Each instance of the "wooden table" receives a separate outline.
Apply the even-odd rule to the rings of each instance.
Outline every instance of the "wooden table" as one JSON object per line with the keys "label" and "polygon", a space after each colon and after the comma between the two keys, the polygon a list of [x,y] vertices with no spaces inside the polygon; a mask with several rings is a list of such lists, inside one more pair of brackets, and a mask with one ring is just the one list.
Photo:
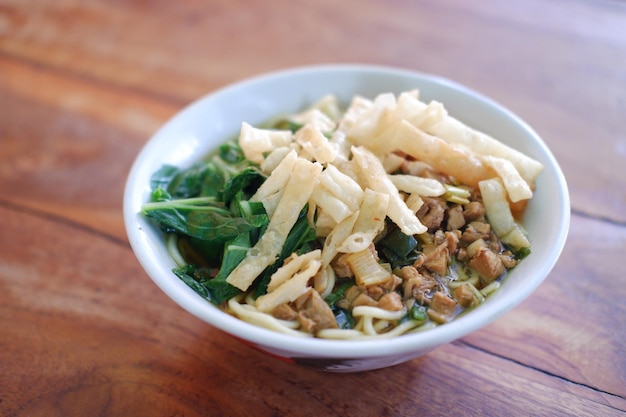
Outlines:
{"label": "wooden table", "polygon": [[[626,283],[624,268],[626,232],[626,8],[622,1],[579,0],[473,1],[284,1],[89,1],[0,0],[0,376],[0,416],[404,416],[451,415],[492,416],[598,416],[621,415],[626,411]],[[160,125],[193,99],[241,78],[288,67],[329,62],[359,62],[397,66],[450,77],[500,101],[530,123],[550,146],[568,178],[572,202],[572,223],[564,254],[544,284],[523,304],[490,326],[406,364],[361,374],[329,374],[290,365],[258,353],[186,313],[166,297],[143,272],[129,247],[122,221],[121,201],[126,174],[139,150]]]}

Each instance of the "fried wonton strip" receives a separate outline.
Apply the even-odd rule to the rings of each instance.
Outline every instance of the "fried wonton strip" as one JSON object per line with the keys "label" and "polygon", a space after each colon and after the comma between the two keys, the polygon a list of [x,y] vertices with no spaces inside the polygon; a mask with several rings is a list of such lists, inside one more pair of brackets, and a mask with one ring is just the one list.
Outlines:
{"label": "fried wonton strip", "polygon": [[364,111],[357,117],[355,122],[346,133],[351,142],[358,146],[365,146],[369,148],[374,148],[381,147],[381,149],[387,149],[386,143],[382,143],[374,140],[380,133],[381,128],[385,126],[384,120],[387,112],[392,110],[396,105],[396,99],[394,94],[390,93],[384,93],[376,97],[371,107]]}
{"label": "fried wonton strip", "polygon": [[443,139],[452,144],[462,145],[467,149],[471,149],[476,155],[491,155],[511,161],[516,168],[527,183],[533,184],[539,174],[543,170],[543,165],[538,161],[484,133],[471,128],[450,115],[438,123],[426,128],[427,132]]}
{"label": "fried wonton strip", "polygon": [[318,184],[314,189],[310,199],[322,210],[329,215],[337,223],[344,219],[352,213],[352,210],[338,197],[331,193],[324,187]]}
{"label": "fried wonton strip", "polygon": [[381,156],[381,159],[386,172],[390,173],[398,171],[401,167],[408,164],[408,161],[402,156],[395,153],[388,153]]}
{"label": "fried wonton strip", "polygon": [[412,194],[415,193],[421,196],[428,197],[437,197],[443,195],[446,190],[442,183],[433,178],[426,178],[409,175],[397,174],[399,175],[390,175],[389,177],[395,186],[401,191]]}
{"label": "fried wonton strip", "polygon": [[344,240],[338,248],[338,252],[348,253],[352,253],[364,250],[371,244],[376,236],[384,229],[385,221],[385,217],[388,210],[389,198],[387,194],[377,192],[370,189],[366,189],[357,220],[354,225],[352,233]]}
{"label": "fried wonton strip", "polygon": [[319,182],[316,186],[311,196],[311,200],[320,210],[320,215],[323,213],[333,219],[335,224],[343,220],[359,207],[363,198],[363,191],[358,183],[353,179],[347,175],[339,171],[333,164],[329,164],[319,177]]}
{"label": "fried wonton strip", "polygon": [[435,101],[431,101],[418,113],[405,119],[413,125],[423,130],[425,130],[445,119],[449,115],[442,103]]}
{"label": "fried wonton strip", "polygon": [[321,250],[318,249],[301,255],[292,254],[292,256],[286,259],[284,264],[270,277],[270,281],[267,287],[267,293],[272,292],[290,278],[305,267],[313,260],[317,260],[321,259]]}
{"label": "fried wonton strip", "polygon": [[278,192],[267,197],[263,199],[262,203],[268,216],[271,218],[276,210],[276,208],[280,202],[280,201],[282,197],[282,189],[281,192]]}
{"label": "fried wonton strip", "polygon": [[483,156],[483,161],[493,168],[501,179],[505,187],[510,199],[513,203],[532,198],[533,193],[529,185],[521,176],[511,161],[502,158],[491,156]]}
{"label": "fried wonton strip", "polygon": [[417,91],[402,92],[398,97],[396,106],[385,110],[382,115],[379,121],[378,132],[376,139],[377,147],[372,149],[377,153],[381,153],[388,152],[393,150],[393,141],[396,131],[402,121],[406,121],[418,128],[422,130],[442,121],[447,116],[447,112],[441,103],[434,101],[427,104],[419,100]]}
{"label": "fried wonton strip", "polygon": [[350,106],[346,110],[337,127],[337,131],[341,132],[345,134],[358,122],[363,114],[368,111],[374,106],[373,101],[361,96],[357,95],[352,98]]}
{"label": "fried wonton strip", "polygon": [[324,246],[322,252],[323,269],[327,267],[338,253],[338,247],[351,233],[359,215],[359,211],[357,210],[348,217],[334,227],[330,233],[329,233],[324,242]]}
{"label": "fried wonton strip", "polygon": [[334,195],[339,198],[353,211],[359,207],[363,198],[363,191],[360,185],[353,179],[351,177],[340,171],[334,165],[330,164],[323,172],[319,179],[320,185],[326,188]]}
{"label": "fried wonton strip", "polygon": [[257,190],[255,194],[251,197],[250,201],[258,201],[262,202],[270,196],[283,191],[285,186],[289,180],[292,171],[298,158],[297,152],[294,150],[290,150],[282,159],[270,175]]}
{"label": "fried wonton strip", "polygon": [[510,245],[517,249],[524,247],[530,247],[530,243],[523,230],[519,224],[515,221],[511,211],[504,186],[499,178],[493,178],[479,182],[479,187],[488,219],[495,234],[500,238],[502,242]]}
{"label": "fried wonton strip", "polygon": [[336,128],[336,124],[330,117],[320,110],[315,108],[312,108],[291,117],[291,121],[297,123],[301,125],[310,125],[315,127],[323,132],[330,132]]}
{"label": "fried wonton strip", "polygon": [[418,100],[418,92],[416,91],[404,92],[399,95],[396,102],[389,100],[385,101],[386,106],[380,110],[380,115],[378,119],[376,128],[371,130],[372,136],[367,143],[361,141],[360,143],[377,154],[386,154],[394,150],[393,145],[395,134],[400,122],[408,118],[412,118],[423,111],[426,105]]}
{"label": "fried wonton strip", "polygon": [[336,275],[334,270],[331,265],[326,267],[325,269],[320,269],[314,277],[313,282],[313,287],[320,295],[324,299],[332,293],[336,280]]}
{"label": "fried wonton strip", "polygon": [[315,275],[318,271],[321,265],[321,261],[315,259],[310,261],[303,265],[303,269],[298,271],[290,277],[278,287],[271,292],[261,296],[256,299],[255,306],[261,311],[266,312],[270,312],[277,306],[284,303],[292,302],[311,288],[308,283]]}
{"label": "fried wonton strip", "polygon": [[355,160],[368,187],[375,191],[381,192],[389,195],[389,205],[387,215],[391,220],[399,226],[403,233],[409,236],[426,232],[427,228],[423,225],[412,211],[407,207],[398,190],[389,178],[381,162],[376,156],[366,149],[362,147],[353,147],[352,151]]}
{"label": "fried wonton strip", "polygon": [[279,255],[288,234],[296,222],[301,211],[308,201],[323,167],[318,163],[314,163],[301,158],[297,158],[279,203],[276,208],[264,233],[254,247],[249,250],[247,255],[243,260],[231,273],[225,280],[230,284],[244,291],[248,289],[257,276],[268,266],[273,264]]}
{"label": "fried wonton strip", "polygon": [[[318,209],[315,214],[316,218],[311,224],[315,224],[316,233],[318,237],[327,237],[337,225],[337,224],[330,215],[325,210]],[[314,200],[310,200],[309,204],[315,205]]]}
{"label": "fried wonton strip", "polygon": [[261,171],[269,176],[273,171],[280,163],[292,150],[292,148],[286,146],[284,147],[280,147],[275,149],[268,154],[264,160],[260,165]]}
{"label": "fried wonton strip", "polygon": [[398,149],[428,164],[436,171],[449,175],[466,184],[474,186],[481,180],[493,177],[495,173],[477,157],[459,147],[453,146],[444,140],[421,131],[406,121],[402,121],[397,131],[394,143]]}
{"label": "fried wonton strip", "polygon": [[311,106],[311,109],[316,109],[320,111],[330,118],[331,120],[336,121],[340,119],[342,114],[341,106],[338,97],[332,94],[327,94]]}
{"label": "fried wonton strip", "polygon": [[254,127],[247,123],[243,122],[240,132],[239,139],[239,143],[243,151],[246,158],[256,163],[262,163],[266,154],[276,148],[286,146],[292,141],[292,132],[287,130],[271,130],[258,128]]}
{"label": "fried wonton strip", "polygon": [[295,140],[302,148],[301,156],[304,156],[303,153],[309,155],[311,159],[321,163],[326,164],[334,161],[337,156],[339,149],[337,145],[330,142],[322,133],[319,128],[311,124],[307,124],[298,130],[295,135]]}
{"label": "fried wonton strip", "polygon": [[405,203],[409,209],[413,211],[415,213],[417,213],[424,203],[423,199],[417,194],[410,194],[405,201]]}

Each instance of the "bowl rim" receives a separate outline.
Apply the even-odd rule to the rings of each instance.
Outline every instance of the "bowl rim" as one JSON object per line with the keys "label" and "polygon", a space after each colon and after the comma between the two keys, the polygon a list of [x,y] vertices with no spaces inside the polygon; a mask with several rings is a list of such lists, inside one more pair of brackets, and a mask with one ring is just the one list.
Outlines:
{"label": "bowl rim", "polygon": [[[362,358],[406,354],[421,349],[429,349],[465,336],[494,321],[521,303],[543,282],[555,265],[566,241],[570,220],[570,202],[566,180],[557,161],[540,136],[521,118],[499,103],[470,88],[444,77],[414,70],[381,65],[363,64],[322,64],[287,68],[250,77],[224,86],[206,94],[188,104],[175,114],[151,136],[141,149],[132,165],[125,185],[123,201],[123,217],[129,243],[139,262],[152,281],[181,307],[212,326],[241,340],[259,346],[284,351],[291,357],[295,351],[303,357],[346,358]],[[146,184],[137,184],[137,177],[145,160],[149,158],[153,141],[183,114],[209,101],[256,84],[274,81],[284,77],[356,73],[381,74],[386,77],[395,76],[411,77],[437,83],[469,95],[496,109],[511,119],[533,139],[555,171],[561,205],[558,209],[561,213],[556,240],[552,245],[551,253],[545,256],[546,260],[514,298],[490,300],[490,304],[479,306],[485,314],[467,314],[443,325],[425,331],[387,339],[349,340],[333,340],[314,338],[302,338],[283,334],[251,324],[230,315],[193,293],[194,297],[189,297],[191,289],[184,290],[171,282],[178,279],[174,274],[155,265],[153,255],[146,254],[147,244],[134,204],[138,189],[145,188]]]}

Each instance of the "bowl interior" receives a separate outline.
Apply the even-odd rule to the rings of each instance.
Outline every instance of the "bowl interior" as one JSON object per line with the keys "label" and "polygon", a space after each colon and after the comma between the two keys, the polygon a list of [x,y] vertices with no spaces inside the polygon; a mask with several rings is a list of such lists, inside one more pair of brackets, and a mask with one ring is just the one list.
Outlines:
{"label": "bowl interior", "polygon": [[[558,164],[544,142],[526,123],[497,103],[465,87],[445,79],[412,71],[374,66],[343,65],[300,68],[256,77],[230,86],[208,95],[189,105],[168,122],[151,138],[137,157],[127,181],[124,200],[124,218],[130,243],[139,261],[153,281],[171,298],[190,313],[223,330],[258,347],[286,356],[354,358],[389,354],[408,355],[412,352],[425,351],[474,331],[497,318],[520,303],[544,280],[554,265],[563,247],[569,226],[569,198],[565,180]],[[532,242],[532,253],[509,274],[500,290],[477,309],[447,324],[425,332],[399,337],[389,341],[341,341],[302,339],[280,334],[248,324],[226,314],[199,297],[170,272],[174,265],[165,248],[162,234],[140,214],[141,205],[148,200],[150,175],[164,164],[187,166],[214,150],[218,145],[238,134],[242,122],[259,124],[279,114],[298,111],[329,93],[336,94],[346,105],[355,94],[371,98],[386,92],[399,93],[419,88],[422,101],[437,100],[443,103],[450,114],[541,161],[546,166],[537,181],[536,193],[527,210],[524,221]]]}

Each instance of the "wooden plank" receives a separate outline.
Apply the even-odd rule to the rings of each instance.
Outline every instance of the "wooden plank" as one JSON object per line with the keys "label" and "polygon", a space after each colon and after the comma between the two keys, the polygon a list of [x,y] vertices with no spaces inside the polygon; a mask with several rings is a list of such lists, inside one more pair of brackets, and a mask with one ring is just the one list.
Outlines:
{"label": "wooden plank", "polygon": [[132,163],[144,142],[179,108],[176,104],[150,98],[73,77],[66,77],[54,72],[0,56],[0,121],[0,178],[1,200],[64,219],[74,221],[117,238],[125,240],[121,208],[124,184]]}
{"label": "wooden plank", "polygon": [[[187,103],[128,89],[115,84],[105,83],[39,65],[31,61],[19,59],[0,54],[0,70],[3,76],[0,80],[3,102],[3,110],[8,111],[23,128],[27,127],[34,128],[27,123],[28,114],[20,116],[24,108],[13,109],[8,103],[14,101],[23,105],[43,107],[42,112],[49,107],[58,110],[56,116],[66,118],[71,115],[80,117],[83,123],[92,122],[114,126],[125,133],[131,135],[128,140],[143,142],[177,111]],[[5,115],[7,122],[12,120]],[[45,129],[51,126],[43,125]]]}
{"label": "wooden plank", "polygon": [[[62,416],[70,414],[89,415],[161,415],[165,414],[204,415],[241,415],[253,409],[258,416],[285,415],[328,415],[349,416],[414,415],[418,411],[427,415],[472,413],[485,416],[514,415],[611,415],[624,405],[601,403],[593,390],[537,370],[531,360],[514,361],[472,348],[460,342],[449,344],[409,363],[380,371],[351,375],[332,375],[294,366],[262,355],[194,318],[169,301],[143,274],[128,247],[110,240],[103,235],[0,207],[5,226],[0,241],[0,359],[3,365],[0,386],[5,387],[0,408],[1,415]],[[484,351],[496,349],[487,342]]]}
{"label": "wooden plank", "polygon": [[500,320],[487,327],[482,331],[464,338],[467,343],[485,350],[540,369],[581,385],[587,386],[604,393],[608,404],[620,397],[618,403],[622,404],[626,395],[626,359],[623,354],[626,350],[626,305],[623,301],[626,297],[621,262],[626,242],[626,228],[622,226],[574,215],[569,236],[562,257],[549,277],[527,301]]}

